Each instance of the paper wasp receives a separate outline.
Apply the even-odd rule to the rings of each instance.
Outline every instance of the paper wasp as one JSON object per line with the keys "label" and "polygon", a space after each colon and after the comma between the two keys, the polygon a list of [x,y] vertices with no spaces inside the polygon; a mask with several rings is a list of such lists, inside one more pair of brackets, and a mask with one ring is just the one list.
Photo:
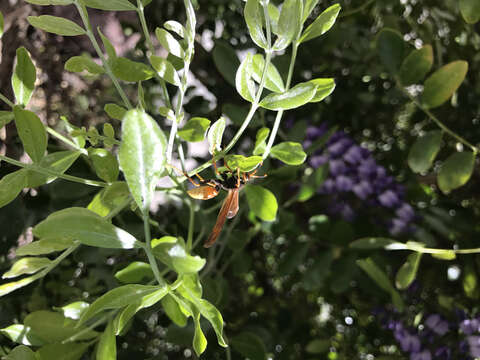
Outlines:
{"label": "paper wasp", "polygon": [[214,244],[220,234],[226,220],[234,217],[237,213],[239,209],[239,192],[243,186],[253,178],[261,178],[267,175],[257,176],[255,175],[258,169],[256,169],[251,172],[246,172],[240,173],[238,167],[236,172],[231,169],[225,161],[224,163],[228,171],[221,173],[219,172],[215,162],[213,162],[215,172],[220,179],[215,179],[205,180],[199,174],[194,174],[198,177],[199,181],[198,183],[186,174],[185,174],[189,180],[195,187],[187,191],[188,195],[194,199],[207,200],[217,196],[221,189],[226,190],[228,193],[223,203],[212,231],[208,238],[204,243],[204,247],[209,248]]}

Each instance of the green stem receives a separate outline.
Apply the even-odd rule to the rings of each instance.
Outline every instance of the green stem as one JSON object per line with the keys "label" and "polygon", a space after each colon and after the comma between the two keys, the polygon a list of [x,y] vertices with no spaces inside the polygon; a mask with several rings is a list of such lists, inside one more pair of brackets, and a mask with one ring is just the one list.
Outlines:
{"label": "green stem", "polygon": [[144,249],[146,253],[147,257],[156,279],[160,286],[166,284],[160,273],[157,262],[153,254],[151,243],[151,236],[149,222],[149,214],[147,209],[143,215],[144,228],[145,238],[145,245]]}
{"label": "green stem", "polygon": [[[195,219],[195,212],[194,203],[192,199],[187,194],[185,188],[182,183],[182,190],[184,190],[185,194],[188,199],[189,211],[189,222],[187,240],[187,252],[190,253],[193,247],[193,239]],[[178,147],[179,158],[180,158],[182,169],[185,173],[185,159],[183,147],[179,142]]]}
{"label": "green stem", "polygon": [[88,14],[86,8],[78,3],[78,0],[75,0],[74,3],[80,15],[88,36],[94,48],[102,62],[107,74],[111,79],[113,83],[124,103],[128,109],[132,109],[132,106],[125,93],[119,83],[118,80],[113,73],[111,68],[102,51],[99,46],[94,34],[90,23],[88,19]]}
{"label": "green stem", "polygon": [[79,177],[63,174],[50,169],[41,167],[35,164],[26,164],[21,162],[2,155],[0,155],[0,160],[4,161],[13,165],[20,167],[49,176],[54,176],[66,180],[87,185],[100,187],[104,187],[108,186],[108,183],[104,182],[85,179]]}
{"label": "green stem", "polygon": [[0,93],[0,100],[4,101],[6,104],[12,108],[16,105],[7,98],[7,97]]}
{"label": "green stem", "polygon": [[[275,140],[284,112],[284,110],[278,110],[273,127],[270,136],[264,152],[263,157],[264,161],[268,157]],[[293,75],[294,67],[298,51],[299,44],[298,39],[293,42],[292,47],[292,52],[289,67],[287,79],[285,88],[287,92],[290,88]]]}
{"label": "green stem", "polygon": [[360,6],[356,8],[342,14],[340,14],[339,18],[350,16],[362,11],[370,5],[376,1],[377,0],[369,0]]}
{"label": "green stem", "polygon": [[479,149],[471,143],[459,135],[454,132],[445,125],[429,110],[423,106],[410,94],[398,83],[398,86],[408,98],[436,124],[440,128],[446,133],[458,141],[471,149],[475,154],[479,152]]}
{"label": "green stem", "polygon": [[62,341],[61,343],[64,344],[75,341],[85,334],[91,331],[97,327],[98,326],[108,321],[111,316],[117,312],[115,311],[111,313],[109,313],[100,318],[89,326],[84,328],[68,338]]}
{"label": "green stem", "polygon": [[57,131],[50,127],[47,127],[47,132],[51,135],[62,141],[74,149],[81,152],[83,154],[88,156],[88,151],[80,147],[72,141],[61,134],[57,132]]}

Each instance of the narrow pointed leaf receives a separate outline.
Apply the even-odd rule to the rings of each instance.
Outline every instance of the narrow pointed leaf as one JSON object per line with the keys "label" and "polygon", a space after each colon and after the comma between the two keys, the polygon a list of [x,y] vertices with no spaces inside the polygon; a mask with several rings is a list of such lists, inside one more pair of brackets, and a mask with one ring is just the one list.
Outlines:
{"label": "narrow pointed leaf", "polygon": [[29,16],[27,19],[30,24],[35,27],[50,33],[66,36],[73,36],[82,35],[86,34],[85,30],[75,23],[71,21],[64,18],[54,16],[46,15],[39,16]]}
{"label": "narrow pointed leaf", "polygon": [[4,31],[4,18],[2,13],[0,11],[0,39],[2,38]]}
{"label": "narrow pointed leaf", "polygon": [[100,36],[105,49],[105,51],[107,54],[109,59],[112,59],[117,57],[115,48],[111,42],[102,32],[99,26],[97,29],[97,30]]}
{"label": "narrow pointed leaf", "polygon": [[17,103],[26,106],[29,102],[33,93],[36,77],[36,69],[32,61],[28,52],[24,47],[19,47],[16,52],[16,63],[12,77],[11,81]]}
{"label": "narrow pointed leaf", "polygon": [[465,61],[454,61],[444,66],[432,74],[424,83],[424,91],[421,97],[422,102],[425,107],[430,108],[438,107],[448,100],[459,87],[463,81],[468,71],[468,63]]}
{"label": "narrow pointed leaf", "polygon": [[266,144],[266,139],[267,139],[270,132],[270,128],[264,127],[257,131],[255,144],[253,152],[254,155],[261,155],[264,153]]}
{"label": "narrow pointed leaf", "polygon": [[300,143],[292,142],[283,142],[276,145],[271,149],[271,156],[289,165],[300,165],[304,162],[306,158],[306,154],[303,149],[302,145]]}
{"label": "narrow pointed leaf", "polygon": [[50,238],[45,238],[40,240],[31,242],[16,249],[16,256],[22,256],[33,255],[33,256],[49,254],[53,252],[56,252],[64,250],[73,245],[73,241],[69,239]]}
{"label": "narrow pointed leaf", "polygon": [[[62,174],[71,167],[71,166],[82,153],[79,151],[61,151],[46,155],[42,159],[38,165],[43,168],[51,170],[57,173]],[[57,178],[55,175],[47,175],[31,170],[27,170],[27,187],[34,188],[51,182]]]}
{"label": "narrow pointed leaf", "polygon": [[28,3],[36,5],[61,5],[63,6],[72,4],[74,0],[24,0]]}
{"label": "narrow pointed leaf", "polygon": [[177,326],[182,327],[186,326],[188,320],[186,315],[182,311],[180,307],[175,298],[170,295],[166,295],[161,301],[161,303],[166,314]]}
{"label": "narrow pointed leaf", "polygon": [[204,140],[206,135],[207,130],[211,123],[208,119],[200,117],[194,117],[187,121],[183,128],[178,131],[179,136],[186,141],[193,142],[199,142]]}
{"label": "narrow pointed leaf", "polygon": [[300,38],[299,42],[305,42],[315,38],[322,35],[328,31],[334,24],[341,9],[341,6],[338,4],[334,4],[322,12],[316,19],[313,23],[309,25]]}
{"label": "narrow pointed leaf", "polygon": [[268,45],[265,35],[263,31],[263,10],[260,5],[259,0],[247,0],[244,10],[244,17],[251,37],[254,43],[260,47],[266,49]]}
{"label": "narrow pointed leaf", "polygon": [[253,75],[253,71],[252,66],[253,56],[249,53],[246,57],[241,63],[237,70],[235,78],[235,84],[237,92],[246,100],[250,102],[253,102],[256,92],[254,81],[252,79]]}
{"label": "narrow pointed leaf", "polygon": [[302,22],[303,24],[310,15],[317,4],[318,4],[319,0],[305,0],[304,3],[303,15],[302,20]]}
{"label": "narrow pointed leaf", "polygon": [[[270,90],[277,93],[281,93],[285,91],[285,88],[282,77],[276,67],[271,62],[268,67],[266,76],[265,87]],[[263,72],[265,65],[265,61],[263,55],[259,54],[255,54],[252,58],[251,64],[252,76],[254,80],[258,83],[260,83]]]}
{"label": "narrow pointed leaf", "polygon": [[276,30],[278,37],[274,44],[273,48],[278,51],[284,50],[288,46],[301,30],[300,25],[302,15],[303,11],[303,0],[285,0],[282,6]]}
{"label": "narrow pointed leaf", "polygon": [[47,133],[45,127],[37,115],[30,111],[24,110],[19,106],[15,106],[14,109],[15,122],[17,130],[25,150],[32,160],[37,163],[41,161],[44,156],[47,146]]}
{"label": "narrow pointed leaf", "polygon": [[398,289],[403,290],[407,289],[415,279],[418,269],[422,255],[422,253],[413,253],[408,256],[407,260],[398,271],[396,275],[396,280],[395,284]]}
{"label": "narrow pointed leaf", "polygon": [[279,94],[271,94],[262,99],[259,105],[264,108],[271,110],[284,110],[293,109],[301,106],[307,103],[313,99],[316,93],[318,86],[313,83],[306,82],[298,84],[289,90],[283,93]]}
{"label": "narrow pointed leaf", "polygon": [[193,341],[193,347],[195,352],[198,357],[204,352],[207,346],[207,340],[201,328],[200,321],[200,313],[198,312],[193,316],[194,320],[194,327],[195,329]]}
{"label": "narrow pointed leaf", "polygon": [[9,293],[28,285],[42,277],[41,273],[39,273],[29,277],[23,278],[20,280],[0,285],[0,297],[9,294]]}
{"label": "narrow pointed leaf", "polygon": [[442,192],[447,193],[466,184],[470,178],[473,172],[475,161],[475,155],[471,152],[465,151],[467,152],[459,152],[455,153],[446,159],[441,168],[438,174],[437,180],[439,188]]}
{"label": "narrow pointed leaf", "polygon": [[476,0],[460,0],[459,3],[460,11],[465,21],[470,24],[474,24],[480,20],[480,2]]}
{"label": "narrow pointed leaf", "polygon": [[44,268],[48,266],[52,262],[48,258],[38,257],[26,257],[21,259],[14,263],[11,269],[7,272],[3,274],[2,278],[4,279],[16,277],[22,275],[35,273]]}
{"label": "narrow pointed leaf", "polygon": [[100,337],[97,348],[96,355],[97,360],[117,360],[116,337],[112,321],[109,321],[108,325]]}
{"label": "narrow pointed leaf", "polygon": [[150,117],[144,110],[138,109],[134,109],[127,112],[123,120],[122,127],[122,142],[119,152],[119,162],[126,179],[131,192],[134,199],[143,212],[148,211],[157,181],[163,172],[165,163],[165,151],[167,142],[163,132],[153,118]]}
{"label": "narrow pointed leaf", "polygon": [[138,242],[133,236],[124,230],[113,225],[102,217],[91,211],[84,208],[80,208],[72,207],[55,212],[34,227],[33,231],[34,235],[40,238],[62,238],[74,240],[86,245],[107,248],[128,249],[142,247],[142,243]]}
{"label": "narrow pointed leaf", "polygon": [[45,342],[36,335],[29,326],[26,326],[22,324],[14,324],[2,329],[0,329],[0,333],[8,338],[15,343],[32,346],[39,346],[44,344]]}
{"label": "narrow pointed leaf", "polygon": [[264,221],[274,221],[276,218],[278,208],[278,204],[274,194],[269,190],[261,186],[257,185],[249,185],[245,187],[245,191],[249,207],[257,217]]}
{"label": "narrow pointed leaf", "polygon": [[162,46],[171,54],[177,57],[182,58],[186,55],[185,54],[184,50],[178,41],[167,31],[165,29],[157,28],[155,32],[157,38]]}
{"label": "narrow pointed leaf", "polygon": [[405,59],[402,63],[399,72],[399,77],[402,85],[406,86],[417,83],[421,82],[431,69],[433,65],[433,50],[431,45],[426,45],[419,49],[413,50]]}
{"label": "narrow pointed leaf", "polygon": [[309,101],[313,103],[322,101],[334,91],[336,86],[335,81],[333,78],[319,78],[311,80],[308,82],[313,84],[318,87],[314,96],[314,97]]}
{"label": "narrow pointed leaf", "polygon": [[138,9],[134,5],[127,0],[80,0],[85,6],[96,9],[110,11],[135,11]]}
{"label": "narrow pointed leaf", "polygon": [[412,171],[417,173],[421,173],[427,171],[432,165],[441,147],[442,135],[442,131],[437,130],[429,132],[423,136],[417,139],[410,149],[408,157],[408,164]]}

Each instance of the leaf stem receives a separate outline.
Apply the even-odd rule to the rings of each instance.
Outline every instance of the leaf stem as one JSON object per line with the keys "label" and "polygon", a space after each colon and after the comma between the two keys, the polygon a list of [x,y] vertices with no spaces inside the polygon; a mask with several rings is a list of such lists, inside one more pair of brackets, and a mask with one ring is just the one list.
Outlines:
{"label": "leaf stem", "polygon": [[12,108],[16,105],[7,98],[7,97],[0,93],[0,100],[4,101],[6,104]]}
{"label": "leaf stem", "polygon": [[92,28],[88,18],[88,14],[86,9],[84,5],[79,4],[78,0],[74,0],[74,3],[81,17],[83,23],[86,29],[87,34],[94,48],[98,55],[101,60],[106,72],[111,79],[113,83],[124,103],[128,109],[132,109],[132,106],[125,93],[118,81],[118,80],[113,73],[111,68],[102,51],[100,48],[98,43],[92,30]]}
{"label": "leaf stem", "polygon": [[144,228],[145,238],[145,246],[143,247],[146,253],[147,257],[156,279],[160,286],[166,284],[160,273],[157,262],[153,254],[151,243],[151,237],[149,221],[149,214],[147,209],[143,215]]}
{"label": "leaf stem", "polygon": [[23,168],[46,175],[53,176],[66,180],[87,185],[100,187],[104,187],[108,186],[108,183],[99,181],[85,179],[78,177],[70,175],[63,174],[50,169],[41,167],[35,164],[27,164],[13,159],[2,155],[0,155],[0,160],[4,161],[13,165]]}
{"label": "leaf stem", "polygon": [[446,133],[461,143],[470,148],[476,155],[479,151],[479,149],[471,143],[450,129],[439,120],[430,110],[426,108],[418,102],[418,100],[414,98],[411,94],[397,82],[398,86],[407,97],[436,124],[440,128]]}
{"label": "leaf stem", "polygon": [[52,128],[47,126],[47,132],[51,135],[62,141],[66,144],[78,151],[79,151],[83,154],[88,156],[88,151],[80,147],[72,141],[56,131]]}

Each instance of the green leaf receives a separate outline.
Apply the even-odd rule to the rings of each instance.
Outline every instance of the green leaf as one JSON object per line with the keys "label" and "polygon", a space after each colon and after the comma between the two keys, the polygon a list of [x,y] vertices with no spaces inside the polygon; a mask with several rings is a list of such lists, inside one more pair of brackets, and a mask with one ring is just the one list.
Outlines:
{"label": "green leaf", "polygon": [[258,0],[247,0],[244,10],[244,16],[251,38],[256,45],[262,48],[267,49],[268,45],[265,35],[263,31],[263,10],[260,5]]}
{"label": "green leaf", "polygon": [[8,360],[37,360],[35,354],[31,349],[26,346],[22,345],[16,347],[7,355],[5,359]]}
{"label": "green leaf", "polygon": [[278,37],[273,46],[273,50],[280,51],[286,49],[301,30],[301,19],[303,11],[303,0],[285,0],[282,7],[276,28],[276,33]]}
{"label": "green leaf", "polygon": [[77,321],[90,305],[90,304],[82,301],[78,301],[59,308],[54,308],[55,310],[60,312],[66,318],[72,319]]}
{"label": "green leaf", "polygon": [[180,239],[169,236],[166,236],[159,239],[153,239],[151,243],[153,250],[153,254],[163,263],[170,268],[174,270],[179,274],[185,274],[196,273],[202,269],[207,261],[198,256],[191,256],[186,251],[184,242]]}
{"label": "green leaf", "polygon": [[53,252],[61,251],[73,245],[73,241],[69,239],[61,239],[53,238],[49,239],[45,238],[40,240],[31,242],[16,249],[16,256],[37,255],[42,255],[49,254]]}
{"label": "green leaf", "polygon": [[246,357],[252,360],[266,360],[266,349],[264,344],[260,337],[259,337],[253,333],[247,332],[243,332],[231,338],[230,341],[233,349],[240,353],[244,357]]}
{"label": "green leaf", "polygon": [[422,253],[412,253],[407,257],[407,261],[401,266],[396,275],[396,280],[395,284],[398,289],[403,290],[407,289],[415,279],[418,269],[422,255]]}
{"label": "green leaf", "polygon": [[468,63],[465,61],[454,61],[442,67],[431,75],[424,83],[424,90],[421,97],[422,103],[426,108],[432,108],[440,106],[449,99],[462,83],[466,75],[468,68]]}
{"label": "green leaf", "polygon": [[41,272],[32,276],[24,278],[15,282],[8,283],[0,285],[0,297],[10,293],[31,283],[43,276]]}
{"label": "green leaf", "polygon": [[376,249],[384,249],[388,250],[401,249],[407,249],[406,245],[390,239],[386,238],[366,237],[368,238],[363,238],[353,241],[349,246],[355,249],[363,249],[367,250]]}
{"label": "green leaf", "polygon": [[35,273],[48,266],[52,262],[48,258],[38,257],[25,257],[15,262],[12,267],[9,271],[3,274],[2,279],[13,278],[22,275]]}
{"label": "green leaf", "polygon": [[21,47],[16,50],[16,62],[13,74],[11,80],[13,89],[17,103],[25,106],[29,103],[35,87],[36,75],[36,69],[32,61],[28,52],[24,47]]}
{"label": "green leaf", "polygon": [[466,22],[470,24],[474,24],[480,20],[480,4],[478,1],[474,0],[459,0],[459,5],[462,16]]}
{"label": "green leaf", "polygon": [[69,20],[64,18],[47,15],[42,15],[40,16],[29,16],[27,19],[30,24],[35,27],[42,30],[47,32],[65,36],[70,36],[85,35],[86,31],[75,23]]}
{"label": "green leaf", "polygon": [[211,126],[208,132],[207,137],[209,145],[209,151],[213,156],[217,152],[221,151],[221,147],[224,130],[226,125],[226,121],[224,117],[221,117]]}
{"label": "green leaf", "polygon": [[431,69],[433,65],[433,50],[431,45],[426,45],[419,49],[413,50],[405,59],[402,63],[399,72],[399,77],[402,85],[406,86],[417,83],[423,80],[424,78]]}
{"label": "green leaf", "polygon": [[278,33],[278,29],[277,29],[280,16],[280,11],[276,5],[275,6],[272,2],[268,2],[268,13],[270,18],[270,22],[271,28],[273,33],[276,34]]}
{"label": "green leaf", "polygon": [[[79,151],[60,151],[48,155],[42,158],[38,166],[42,168],[51,170],[56,173],[63,174],[75,161],[82,153]],[[42,173],[36,172],[32,170],[28,170],[27,187],[34,188],[51,182],[57,178],[55,175],[46,175]]]}
{"label": "green leaf", "polygon": [[402,62],[404,57],[405,47],[405,43],[400,33],[395,30],[387,28],[383,28],[379,33],[377,37],[376,42],[377,51],[380,57],[381,61],[388,71],[394,74],[397,72]]}
{"label": "green leaf", "polygon": [[163,307],[167,316],[178,326],[182,327],[186,326],[187,322],[187,317],[182,311],[180,307],[181,306],[175,299],[175,298],[167,294],[161,301]]}
{"label": "green leaf", "polygon": [[195,37],[196,18],[195,11],[193,7],[192,2],[188,0],[184,3],[185,5],[187,17],[186,30],[185,35],[187,42],[194,43]]}
{"label": "green leaf", "polygon": [[171,54],[179,58],[184,58],[185,54],[184,50],[178,41],[167,31],[165,29],[157,28],[155,31],[156,36],[161,45]]}
{"label": "green leaf", "polygon": [[113,74],[118,78],[124,81],[129,82],[137,82],[147,80],[153,77],[154,73],[153,69],[149,66],[143,63],[133,61],[129,59],[122,57],[117,57],[108,60],[110,64]]}
{"label": "green leaf", "polygon": [[103,67],[97,64],[89,57],[85,55],[80,56],[75,56],[70,58],[65,64],[65,70],[72,72],[80,73],[85,70],[91,74],[103,74],[105,71]]}
{"label": "green leaf", "polygon": [[264,153],[266,145],[266,141],[270,132],[270,129],[266,127],[262,127],[257,131],[255,144],[253,152],[254,155],[261,155]]}
{"label": "green leaf", "polygon": [[370,278],[376,282],[378,286],[391,295],[394,306],[402,313],[405,306],[401,297],[399,293],[395,289],[388,278],[388,277],[375,263],[370,257],[366,259],[360,259],[356,261],[357,265],[368,274]]}
{"label": "green leaf", "polygon": [[[118,287],[109,291],[100,297],[94,302],[90,306],[85,312],[80,319],[79,324],[82,324],[104,310],[113,309],[118,309],[143,300],[145,298],[154,294],[157,296],[163,295],[161,297],[165,296],[169,291],[167,286],[156,286],[131,284]],[[157,300],[160,301],[161,298]]]}
{"label": "green leaf", "polygon": [[178,87],[181,86],[181,81],[173,65],[167,60],[157,56],[153,55],[150,58],[150,62],[152,66],[157,72],[158,75],[167,82]]}
{"label": "green leaf", "polygon": [[334,4],[325,10],[317,17],[313,23],[309,25],[300,38],[298,43],[302,43],[310,40],[322,35],[328,31],[334,24],[341,9],[341,6],[338,4]]}
{"label": "green leaf", "polygon": [[11,122],[14,118],[13,112],[9,111],[0,111],[0,129]]}
{"label": "green leaf", "polygon": [[438,186],[442,192],[447,193],[462,186],[467,183],[473,173],[475,160],[475,154],[471,152],[457,152],[448,157],[440,169],[437,179]]}
{"label": "green leaf", "polygon": [[197,310],[197,313],[193,315],[194,323],[195,327],[193,328],[195,329],[193,341],[193,347],[195,352],[197,356],[200,356],[205,350],[207,346],[207,340],[201,328],[200,321],[200,314]]}
{"label": "green leaf", "polygon": [[467,296],[468,297],[473,299],[478,298],[478,279],[476,274],[476,270],[472,263],[466,263],[468,264],[464,267],[462,283],[464,291]]}
{"label": "green leaf", "polygon": [[138,9],[127,0],[80,0],[85,6],[96,9],[110,11],[135,11]]}
{"label": "green leaf", "polygon": [[439,253],[430,254],[432,257],[437,259],[442,260],[448,261],[456,259],[456,253],[452,250],[445,250],[440,253]]}
{"label": "green leaf", "polygon": [[[77,321],[64,317],[61,313],[42,310],[28,314],[24,321],[25,326],[29,326],[36,335],[42,340],[48,343],[60,342],[78,333],[79,329],[76,327]],[[85,330],[77,340],[86,340],[94,338],[99,334],[93,330],[80,329],[81,330]]]}
{"label": "green leaf", "polygon": [[80,343],[74,343],[70,342],[70,343],[63,344],[59,343],[49,344],[42,347],[36,352],[38,358],[37,360],[80,360],[88,348],[92,344],[91,342],[87,343],[84,342]]}
{"label": "green leaf", "polygon": [[[281,76],[279,72],[275,66],[271,62],[267,69],[266,79],[265,83],[265,87],[270,90],[277,93],[281,93],[285,91],[285,87]],[[265,65],[265,61],[263,55],[257,54],[252,57],[251,66],[252,76],[254,80],[258,83],[260,83]]]}
{"label": "green leaf", "polygon": [[19,106],[15,106],[14,109],[15,122],[17,129],[19,135],[25,150],[32,160],[37,163],[41,161],[44,156],[47,146],[47,133],[45,127],[39,118],[32,111],[24,110]]}
{"label": "green leaf", "polygon": [[209,127],[211,122],[206,118],[198,117],[194,117],[189,120],[184,126],[183,128],[178,131],[178,135],[184,140],[190,142],[199,142],[204,140],[207,132],[208,127]]}
{"label": "green leaf", "polygon": [[306,154],[303,150],[303,146],[299,143],[291,142],[283,142],[276,145],[271,149],[271,156],[289,165],[298,165],[303,164],[306,158]]}
{"label": "green leaf", "polygon": [[440,151],[443,133],[439,130],[435,130],[427,133],[422,137],[418,138],[412,146],[409,152],[408,159],[408,164],[412,171],[416,173],[420,173],[425,172],[431,167],[439,151]]}
{"label": "green leaf", "polygon": [[270,191],[262,186],[254,185],[247,185],[245,189],[248,204],[250,208],[257,217],[264,221],[274,221],[276,217],[278,206],[277,201],[274,194]]}
{"label": "green leaf", "polygon": [[4,31],[4,17],[2,13],[0,11],[0,39],[2,38]]}
{"label": "green leaf", "polygon": [[334,90],[336,86],[335,81],[333,78],[319,78],[308,81],[318,87],[314,96],[314,97],[309,101],[313,103],[322,101],[324,99],[331,94]]}
{"label": "green leaf", "polygon": [[18,170],[3,177],[0,181],[0,208],[8,204],[13,201],[26,185],[27,181],[26,177],[27,173],[24,169]]}
{"label": "green leaf", "polygon": [[184,38],[185,34],[185,29],[183,25],[178,22],[173,20],[168,20],[170,21],[166,21],[163,26],[168,30],[173,32],[177,34],[179,37]]}
{"label": "green leaf", "polygon": [[117,360],[116,337],[112,321],[109,321],[108,325],[100,337],[96,353],[96,360]]}
{"label": "green leaf", "polygon": [[307,82],[296,84],[293,88],[292,88],[283,93],[279,94],[272,93],[263,98],[259,105],[264,108],[277,111],[280,110],[285,110],[297,108],[311,101],[315,97],[318,86],[313,83]]}
{"label": "green leaf", "polygon": [[132,109],[127,112],[123,120],[122,127],[122,141],[119,152],[119,162],[126,179],[131,192],[134,199],[143,212],[148,211],[155,188],[156,183],[163,172],[165,163],[165,152],[167,141],[163,132],[154,119],[149,116],[146,112],[140,109]]}
{"label": "green leaf", "polygon": [[104,110],[112,119],[121,120],[122,120],[128,110],[123,107],[113,103],[110,103],[105,105]]}
{"label": "green leaf", "polygon": [[109,183],[116,181],[119,174],[119,166],[117,160],[111,152],[105,149],[101,148],[88,148],[88,155],[93,164],[96,174],[103,180]]}
{"label": "green leaf", "polygon": [[326,353],[328,352],[330,347],[331,347],[331,341],[329,340],[324,339],[324,340],[319,339],[315,339],[315,340],[310,341],[307,345],[305,349],[306,352],[312,354],[321,354]]}
{"label": "green leaf", "polygon": [[253,57],[251,53],[248,53],[244,60],[241,63],[237,70],[235,80],[235,84],[237,92],[246,100],[250,102],[254,101],[256,90],[255,84],[252,78],[253,74],[253,67],[252,63],[253,61]]}
{"label": "green leaf", "polygon": [[310,15],[317,4],[318,4],[319,0],[305,0],[304,3],[303,15],[302,20],[302,22],[303,24]]}
{"label": "green leaf", "polygon": [[246,157],[242,155],[227,155],[225,158],[225,163],[233,170],[239,168],[241,172],[249,172],[254,170],[261,164],[263,160],[261,156],[254,156]]}
{"label": "green leaf", "polygon": [[114,276],[118,280],[123,283],[137,283],[141,282],[146,279],[148,280],[153,279],[154,275],[151,267],[149,264],[142,262],[133,262],[121,270],[116,272]]}
{"label": "green leaf", "polygon": [[30,327],[20,324],[14,324],[2,329],[0,329],[0,333],[8,338],[12,341],[16,343],[31,346],[42,346],[45,342],[41,339],[34,333]]}
{"label": "green leaf", "polygon": [[212,53],[213,60],[219,72],[230,85],[235,86],[235,74],[237,69],[240,65],[240,62],[236,53],[234,49],[226,42],[220,40],[215,42],[215,46]]}
{"label": "green leaf", "polygon": [[74,207],[61,210],[54,213],[49,216],[43,221],[36,225],[33,230],[34,235],[40,238],[64,238],[78,241],[82,244],[104,248],[108,248],[129,249],[144,246],[139,242],[130,234],[124,230],[113,225],[103,218],[95,213],[84,208],[79,208]]}
{"label": "green leaf", "polygon": [[107,54],[109,59],[112,59],[117,57],[115,48],[108,38],[103,34],[100,28],[101,27],[97,27],[97,30],[100,36],[105,49],[105,51]]}

